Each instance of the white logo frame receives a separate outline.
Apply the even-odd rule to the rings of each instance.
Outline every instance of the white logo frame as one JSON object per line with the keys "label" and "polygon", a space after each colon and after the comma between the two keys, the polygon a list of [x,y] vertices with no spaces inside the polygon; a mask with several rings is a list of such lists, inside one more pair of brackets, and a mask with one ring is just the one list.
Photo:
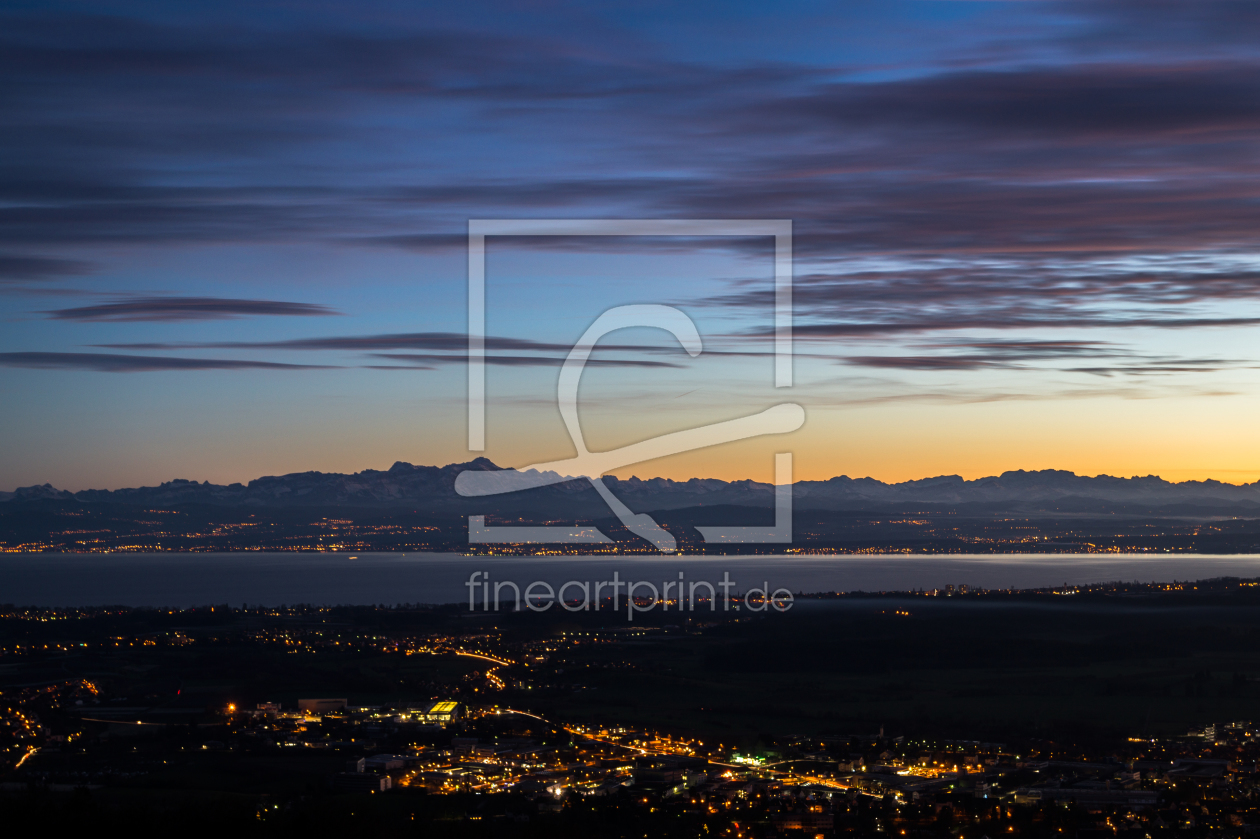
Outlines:
{"label": "white logo frame", "polygon": [[[576,386],[586,360],[601,334],[623,326],[658,326],[672,331],[693,357],[701,352],[700,340],[690,319],[680,311],[666,306],[625,306],[606,311],[575,346],[562,370],[558,399],[579,455],[573,460],[539,464],[517,471],[460,473],[455,489],[464,496],[499,494],[550,484],[580,476],[587,477],[625,526],[669,554],[676,550],[676,541],[647,515],[630,513],[602,483],[602,474],[625,465],[739,439],[796,430],[805,422],[803,409],[788,402],[751,416],[667,435],[611,452],[587,453],[576,419]],[[485,241],[487,236],[567,236],[730,237],[751,236],[774,237],[774,348],[776,389],[793,386],[792,294],[792,220],[739,219],[470,219],[468,225],[468,334],[467,369],[468,447],[471,452],[485,451],[486,378],[485,373]],[[775,525],[771,527],[697,527],[706,543],[790,543],[792,539],[792,452],[775,456]],[[607,543],[613,541],[596,528],[485,526],[485,516],[469,516],[469,542],[479,544],[546,543]]]}

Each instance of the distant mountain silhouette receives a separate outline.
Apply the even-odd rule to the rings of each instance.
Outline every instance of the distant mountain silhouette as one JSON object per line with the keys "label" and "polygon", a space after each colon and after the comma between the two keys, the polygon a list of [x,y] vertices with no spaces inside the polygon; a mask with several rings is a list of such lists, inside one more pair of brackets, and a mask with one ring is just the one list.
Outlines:
{"label": "distant mountain silhouette", "polygon": [[[485,457],[468,462],[436,467],[397,462],[387,471],[367,470],[352,474],[309,472],[259,478],[246,484],[217,485],[177,479],[154,487],[66,492],[45,484],[0,494],[0,501],[16,502],[46,500],[153,506],[196,505],[269,508],[282,507],[346,507],[411,508],[455,513],[482,510],[498,512],[554,510],[558,515],[608,515],[606,506],[586,481],[579,479],[521,493],[462,499],[453,488],[460,471],[501,469]],[[1116,505],[1166,510],[1185,506],[1200,514],[1208,509],[1237,510],[1254,514],[1260,506],[1260,483],[1233,485],[1211,480],[1173,483],[1154,476],[1128,478],[1079,476],[1062,470],[1018,471],[973,480],[943,476],[890,484],[870,478],[837,477],[824,481],[796,482],[793,494],[797,509],[835,510],[904,509],[917,505],[995,510],[1008,507],[1093,512]],[[620,480],[610,477],[605,479],[612,491],[634,510],[664,510],[717,505],[767,507],[773,504],[773,485],[764,482],[693,479],[681,482],[661,478]]]}

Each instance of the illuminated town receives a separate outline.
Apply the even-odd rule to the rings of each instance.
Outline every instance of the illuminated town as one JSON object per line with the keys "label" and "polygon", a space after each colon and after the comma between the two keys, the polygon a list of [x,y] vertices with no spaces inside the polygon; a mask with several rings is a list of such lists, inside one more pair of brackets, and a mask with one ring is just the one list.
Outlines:
{"label": "illuminated town", "polygon": [[[0,552],[121,553],[284,551],[341,553],[442,551],[489,555],[553,556],[652,555],[656,548],[630,533],[616,519],[570,518],[575,527],[597,527],[613,540],[607,544],[537,544],[470,545],[465,517],[412,511],[342,507],[259,513],[233,508],[146,509],[125,505],[40,500],[0,505]],[[864,512],[802,511],[796,513],[792,546],[707,544],[693,528],[712,513],[701,508],[653,514],[677,539],[681,554],[808,554],[1113,553],[1242,553],[1260,550],[1260,535],[1255,518],[1209,516],[1201,510],[1186,515],[1139,509],[1119,519],[1108,515],[1061,516],[1047,510],[1019,515],[965,513],[940,505],[912,516]],[[499,516],[497,525],[534,526],[555,523],[541,516]],[[769,512],[754,508],[730,508],[728,515],[768,520]]]}
{"label": "illuminated town", "polygon": [[[959,584],[929,590],[804,594],[789,614],[646,612],[641,624],[610,623],[606,614],[477,613],[456,606],[5,609],[0,613],[0,731],[4,764],[2,805],[17,819],[29,818],[32,793],[90,808],[97,821],[146,795],[191,810],[214,803],[214,818],[282,832],[312,819],[371,811],[384,830],[414,821],[437,835],[565,835],[598,825],[599,835],[830,836],[1132,835],[1243,836],[1260,823],[1260,729],[1243,715],[1256,707],[1260,654],[1243,640],[1258,632],[1259,581],[1228,579],[1146,585],[1129,583],[995,591]],[[1203,623],[1210,609],[1229,618],[1225,636]],[[822,632],[836,640],[829,651],[798,640]],[[861,625],[861,647],[842,641]],[[1163,654],[1142,647],[1143,638],[1163,644]],[[1072,662],[1057,661],[1055,650],[1072,650]]]}

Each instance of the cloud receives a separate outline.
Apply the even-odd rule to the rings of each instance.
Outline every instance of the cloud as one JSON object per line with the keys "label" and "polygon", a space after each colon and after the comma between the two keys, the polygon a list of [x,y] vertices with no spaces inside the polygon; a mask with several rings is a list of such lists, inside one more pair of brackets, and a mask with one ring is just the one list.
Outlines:
{"label": "cloud", "polygon": [[848,406],[911,403],[942,404],[976,404],[1006,402],[1056,402],[1069,400],[1094,399],[1148,400],[1173,397],[1194,398],[1240,396],[1241,392],[1197,387],[1163,387],[1156,389],[1134,384],[1119,385],[1109,382],[1102,386],[1092,388],[1011,390],[998,388],[983,389],[952,387],[946,390],[929,390],[921,388],[906,392],[885,392],[866,395],[843,394],[823,401],[815,409],[823,409],[840,405]]}
{"label": "cloud", "polygon": [[[913,318],[887,323],[866,323],[846,322],[805,324],[794,327],[794,337],[803,340],[827,341],[831,339],[968,329],[1112,328],[1131,328],[1184,329],[1253,326],[1260,325],[1260,317],[1146,318],[1133,317],[1129,318],[1110,316],[1100,313],[1096,315],[1087,314],[1075,317],[1051,314],[1047,316],[951,318],[947,316],[936,318]],[[763,330],[749,334],[760,337],[773,337],[773,331]]]}
{"label": "cloud", "polygon": [[1260,7],[1249,0],[1198,0],[1191,2],[1172,0],[1064,0],[1057,5],[1068,14],[1077,17],[1086,15],[1091,26],[1076,39],[1081,45],[1137,48],[1166,55],[1179,50],[1199,52],[1206,47],[1219,54],[1239,47],[1248,52],[1253,51],[1260,28]]}
{"label": "cloud", "polygon": [[326,366],[290,364],[232,359],[204,359],[95,353],[31,352],[0,352],[0,366],[36,369],[80,370],[102,372],[131,372],[258,369],[267,370],[293,370],[332,369]]}
{"label": "cloud", "polygon": [[[421,332],[350,336],[336,336],[278,341],[186,343],[174,342],[118,343],[95,345],[103,348],[139,351],[179,351],[208,349],[367,352],[373,357],[399,362],[399,365],[363,365],[370,369],[414,369],[432,370],[445,365],[467,363],[467,334],[448,332]],[[557,367],[563,365],[572,345],[560,343],[496,336],[485,336],[485,361],[488,365],[511,367]],[[586,362],[591,367],[643,368],[678,368],[683,365],[669,361],[645,359],[616,359],[593,357]],[[631,344],[601,344],[595,348],[596,353],[618,352],[677,353],[678,347]],[[378,352],[397,349],[429,351],[400,353]],[[742,354],[716,351],[710,354]],[[565,355],[541,355],[537,353],[561,353]]]}
{"label": "cloud", "polygon": [[[1056,340],[957,339],[948,341],[920,342],[909,345],[913,348],[945,351],[931,354],[855,355],[838,357],[834,360],[842,365],[879,369],[929,371],[1022,370],[1051,371],[1109,376],[1118,374],[1139,375],[1188,372],[1203,373],[1242,367],[1254,367],[1256,362],[1243,359],[1208,358],[1186,358],[1142,354],[1108,341]],[[1082,366],[1085,359],[1105,359],[1109,363]]]}
{"label": "cloud", "polygon": [[[789,217],[798,220],[797,253],[830,260],[859,253],[1012,254],[1169,251],[1253,244],[1260,221],[1253,150],[1260,133],[1256,56],[1073,53],[1107,33],[1176,31],[1181,18],[1213,32],[1254,32],[1254,13],[1228,3],[1178,15],[1140,11],[1142,3],[1099,2],[1043,8],[1071,25],[1023,31],[1056,59],[960,69],[947,62],[920,66],[902,78],[871,81],[842,67],[751,60],[713,64],[629,50],[576,49],[542,30],[462,31],[402,20],[391,26],[280,28],[186,26],[86,15],[8,15],[0,28],[0,67],[8,83],[0,95],[0,240],[25,243],[331,241],[426,250],[463,247],[466,217],[499,213],[668,217]],[[471,127],[514,150],[492,167],[448,141]],[[406,156],[389,157],[377,131],[384,116]],[[592,242],[549,240],[526,246],[575,249]],[[604,147],[620,169],[590,155]],[[566,178],[555,177],[557,158],[565,159]]]}
{"label": "cloud", "polygon": [[[417,332],[351,336],[332,336],[315,338],[257,342],[163,343],[123,343],[103,344],[98,346],[114,349],[147,350],[230,349],[270,349],[316,351],[324,350],[369,351],[404,349],[457,352],[467,350],[468,334],[452,332]],[[486,350],[521,352],[569,352],[573,347],[569,344],[496,336],[485,336],[484,343]],[[647,345],[599,344],[598,351],[648,351],[662,349]]]}
{"label": "cloud", "polygon": [[990,358],[986,356],[852,356],[842,359],[843,363],[853,366],[914,370],[971,370],[983,368],[999,368],[1015,366],[1009,362]]}
{"label": "cloud", "polygon": [[[1201,62],[1155,66],[1096,62],[1081,66],[943,73],[914,79],[865,84],[839,83],[825,86],[813,93],[764,105],[756,116],[773,115],[792,121],[798,128],[817,128],[824,123],[862,127],[914,127],[926,131],[945,128],[978,133],[991,140],[1028,134],[1042,140],[1064,137],[1102,140],[1124,138],[1149,143],[1158,137],[1193,132],[1209,135],[1260,127],[1260,90],[1249,81],[1254,65],[1227,61],[1207,64]],[[1194,144],[1205,138],[1181,138]]]}
{"label": "cloud", "polygon": [[[1221,32],[1246,45],[1257,24],[1255,10],[1229,3],[1180,4],[1101,1],[1039,7],[1063,26],[1001,31],[1016,52],[962,55],[859,75],[852,68],[746,60],[702,64],[693,57],[574,47],[528,26],[499,34],[438,29],[403,20],[396,26],[277,28],[186,26],[72,14],[8,16],[0,28],[0,67],[9,83],[0,92],[0,239],[16,243],[236,242],[276,240],[429,250],[462,249],[469,216],[784,217],[796,220],[795,250],[804,269],[796,285],[799,338],[816,341],[965,329],[1198,328],[1260,324],[1260,268],[1245,258],[1260,245],[1260,167],[1253,152],[1260,139],[1260,62],[1253,49],[1201,52]],[[199,348],[459,352],[464,336],[420,333],[247,343],[117,346],[135,350]],[[57,310],[58,319],[165,319],[118,304]],[[767,311],[768,293],[736,284],[707,305]],[[651,247],[720,247],[758,256],[765,242],[668,240]],[[533,248],[607,248],[610,240],[533,238],[508,243]],[[537,342],[493,345],[501,353],[567,353],[568,346]],[[1002,361],[985,354],[948,361],[912,351],[921,364],[991,366]],[[382,143],[382,118],[394,133]]]}
{"label": "cloud", "polygon": [[[773,236],[601,236],[591,235],[569,236],[495,236],[487,237],[486,248],[491,252],[500,247],[547,252],[642,253],[649,249],[654,253],[679,253],[694,254],[702,252],[740,253],[747,256],[768,258],[773,256]],[[485,203],[506,203],[518,207],[534,207],[545,204],[577,204],[610,200],[621,201],[631,196],[647,200],[654,196],[668,195],[680,189],[679,179],[658,179],[647,177],[636,180],[633,185],[607,182],[557,181],[536,181],[524,188],[514,182],[459,187],[458,191],[468,197],[481,195]],[[357,244],[394,246],[417,251],[468,250],[467,233],[447,234],[434,233],[352,237],[345,241]]]}
{"label": "cloud", "polygon": [[949,350],[948,354],[870,356],[866,355],[848,356],[836,360],[846,365],[889,369],[934,370],[1019,369],[1027,367],[1029,362],[1064,359],[1097,358],[1133,358],[1134,354],[1109,342],[1061,340],[958,340],[956,341],[917,344],[920,348]]}
{"label": "cloud", "polygon": [[51,257],[5,253],[0,253],[0,283],[40,281],[60,279],[64,277],[85,274],[92,270],[92,264],[82,261]]}
{"label": "cloud", "polygon": [[1242,366],[1256,366],[1247,362],[1225,359],[1186,359],[1138,361],[1107,366],[1034,368],[1007,357],[979,354],[975,355],[903,356],[849,356],[839,360],[846,365],[875,368],[928,371],[967,371],[983,369],[1055,369],[1061,372],[1089,373],[1094,375],[1174,373],[1204,373]]}
{"label": "cloud", "polygon": [[[457,246],[472,208],[601,204],[619,194],[626,201],[653,201],[654,186],[637,171],[613,178],[577,174],[564,183],[520,172],[476,165],[450,173],[446,183],[430,175],[399,183],[393,163],[432,171],[424,155],[466,152],[469,129],[533,133],[557,112],[598,111],[623,139],[635,136],[643,109],[728,89],[761,90],[817,70],[789,66],[716,70],[683,62],[571,49],[546,30],[437,29],[423,18],[377,27],[363,20],[296,28],[237,25],[174,25],[102,15],[9,13],[0,18],[0,70],[7,82],[0,98],[7,117],[0,131],[0,239],[25,242],[214,241],[341,239],[429,247]],[[391,144],[406,151],[403,160],[381,159],[380,118],[389,118]],[[587,134],[605,132],[596,121],[582,121]]]}
{"label": "cloud", "polygon": [[1224,359],[1179,359],[1170,361],[1157,361],[1109,366],[1081,367],[1064,368],[1064,372],[1076,372],[1102,376],[1111,376],[1119,374],[1142,375],[1177,373],[1207,373],[1244,366],[1253,367],[1257,365]]}
{"label": "cloud", "polygon": [[[497,355],[486,355],[484,359],[486,364],[497,366],[526,367],[555,367],[562,366],[566,359],[561,357]],[[375,353],[375,357],[397,361],[437,364],[467,363],[467,355],[408,354]],[[586,366],[620,367],[625,368],[677,368],[683,365],[662,361],[627,359],[607,359],[591,358],[586,361]]]}
{"label": "cloud", "polygon": [[[1013,258],[979,257],[965,259],[956,257],[916,258],[905,256],[854,258],[849,269],[805,274],[795,279],[793,295],[798,319],[794,334],[802,340],[819,342],[866,337],[919,334],[937,331],[1123,328],[1187,329],[1260,325],[1260,273],[1253,254],[1204,254],[1183,255]],[[773,304],[773,290],[761,281],[731,283],[728,291],[690,304],[755,312],[769,311]],[[767,338],[771,333],[763,328],[750,334]]]}
{"label": "cloud", "polygon": [[327,316],[341,314],[321,305],[277,301],[196,297],[138,297],[119,302],[54,310],[45,312],[50,318],[60,320],[117,322],[154,321],[216,320],[248,316]]}
{"label": "cloud", "polygon": [[[1188,358],[1140,353],[1110,341],[1019,339],[965,338],[942,341],[922,341],[911,344],[911,348],[945,351],[931,354],[851,355],[836,358],[837,363],[849,366],[896,370],[937,371],[967,371],[1000,369],[1050,371],[1108,376],[1123,374],[1135,376],[1174,373],[1208,373],[1227,369],[1254,368],[1256,361],[1244,359],[1212,358]],[[1105,364],[1082,365],[1087,360],[1107,360]]]}
{"label": "cloud", "polygon": [[945,349],[964,348],[982,350],[995,355],[1011,358],[1052,358],[1085,355],[1095,356],[1125,354],[1110,341],[1084,340],[1055,340],[963,339],[954,341],[919,344],[924,348]]}
{"label": "cloud", "polygon": [[[97,345],[105,348],[137,350],[240,349],[325,350],[367,351],[396,349],[459,350],[468,347],[467,334],[450,332],[421,332],[417,333],[393,333],[353,336],[336,336],[278,341],[248,342],[206,342],[116,343]],[[508,349],[557,350],[560,345],[523,339],[498,338],[486,336],[487,349]]]}

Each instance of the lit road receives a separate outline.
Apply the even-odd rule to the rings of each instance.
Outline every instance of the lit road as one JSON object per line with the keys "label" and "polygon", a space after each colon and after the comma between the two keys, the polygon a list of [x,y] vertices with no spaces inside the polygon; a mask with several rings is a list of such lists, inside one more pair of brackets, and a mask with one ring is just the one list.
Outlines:
{"label": "lit road", "polygon": [[[458,656],[474,658],[491,662],[499,666],[509,666],[515,663],[511,661],[498,658],[484,654],[465,651],[452,648],[451,652]],[[506,686],[502,678],[496,674],[497,667],[492,667],[487,670],[485,674],[486,679],[497,689],[503,690]]]}
{"label": "lit road", "polygon": [[[674,755],[679,753],[637,746],[631,746],[604,739],[569,727],[562,724],[558,724],[532,713],[513,709],[499,709],[496,713],[506,713],[522,715],[533,718],[577,736],[583,737],[589,740],[619,748],[635,751],[645,754]],[[749,768],[743,765],[727,763],[710,759],[706,759],[708,763],[716,765],[734,768]]]}

